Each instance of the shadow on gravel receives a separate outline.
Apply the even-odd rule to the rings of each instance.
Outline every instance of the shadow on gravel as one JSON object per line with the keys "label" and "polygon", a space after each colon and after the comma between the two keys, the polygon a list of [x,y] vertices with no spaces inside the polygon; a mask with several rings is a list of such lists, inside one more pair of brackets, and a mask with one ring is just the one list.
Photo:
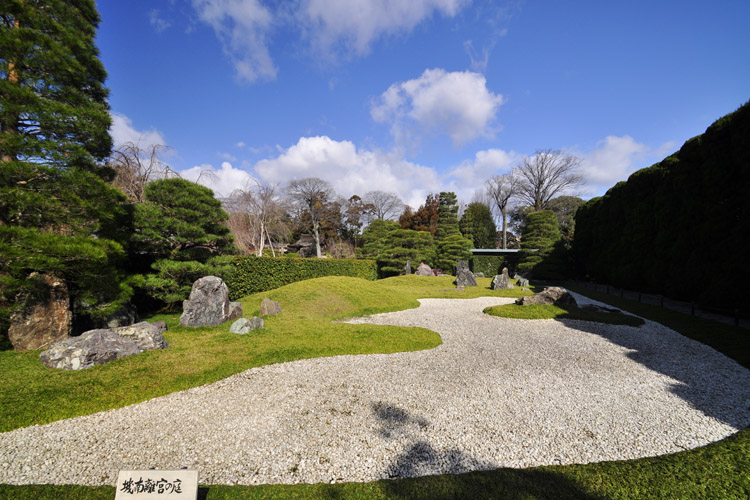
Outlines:
{"label": "shadow on gravel", "polygon": [[[428,500],[469,499],[563,499],[606,500],[602,497],[590,495],[572,481],[558,474],[541,470],[502,469],[490,470],[493,466],[457,449],[442,451],[436,449],[424,439],[412,439],[412,443],[386,468],[386,475],[392,479],[379,483],[386,499],[423,499]],[[400,435],[411,435],[417,427],[424,429],[432,425],[426,419],[412,415],[400,408],[380,402],[371,404],[372,413],[381,421],[380,435],[387,439]],[[331,488],[326,498],[339,498],[335,489]],[[467,472],[480,470],[484,472]]]}
{"label": "shadow on gravel", "polygon": [[[646,329],[636,328],[606,328],[603,333],[600,328],[584,321],[557,319],[570,328],[600,336],[613,343],[631,350],[627,355],[631,359],[648,368],[678,381],[671,386],[670,391],[707,416],[714,418],[739,430],[746,428],[750,423],[750,409],[747,404],[750,399],[750,371],[744,370],[744,376],[738,379],[736,371],[719,369],[719,367],[701,360],[699,352],[663,348],[659,345],[661,338]],[[716,385],[715,380],[743,389],[740,394],[728,395]],[[745,409],[744,414],[739,409]]]}

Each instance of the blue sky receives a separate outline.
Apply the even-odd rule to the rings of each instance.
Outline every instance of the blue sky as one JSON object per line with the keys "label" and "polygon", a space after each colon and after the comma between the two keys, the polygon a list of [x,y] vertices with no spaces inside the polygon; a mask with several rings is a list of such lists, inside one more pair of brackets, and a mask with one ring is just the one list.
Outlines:
{"label": "blue sky", "polygon": [[750,99],[750,1],[638,1],[302,0],[275,2],[257,0],[97,0],[102,19],[97,41],[108,76],[115,143],[139,139],[142,145],[161,143],[171,148],[164,160],[189,179],[210,168],[216,175],[201,178],[221,196],[241,187],[250,177],[280,186],[291,179],[315,176],[328,180],[344,198],[374,190],[392,191],[416,208],[430,191],[453,190],[467,203],[490,175],[508,171],[523,156],[548,147],[579,155],[586,184],[580,193],[585,198],[601,194],[634,171],[659,161],[712,123]]}

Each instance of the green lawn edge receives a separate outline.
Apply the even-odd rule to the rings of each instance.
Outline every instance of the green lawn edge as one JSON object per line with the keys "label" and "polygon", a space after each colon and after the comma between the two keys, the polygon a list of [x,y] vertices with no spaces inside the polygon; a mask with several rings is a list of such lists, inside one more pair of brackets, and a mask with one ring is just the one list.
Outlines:
{"label": "green lawn edge", "polygon": [[[703,447],[675,454],[629,461],[618,461],[579,465],[541,467],[526,469],[503,469],[454,475],[445,475],[361,483],[242,486],[226,486],[204,485],[199,488],[199,498],[204,500],[275,499],[463,499],[599,499],[605,500],[650,498],[655,499],[745,499],[750,497],[750,427],[729,437]],[[697,340],[711,336],[710,332],[718,332],[719,339],[712,339],[713,347],[747,367],[749,366],[732,355],[745,359],[746,330],[683,315],[672,311],[652,311],[650,306],[625,299],[609,300],[616,298],[567,285],[570,290],[658,322]],[[93,500],[114,498],[115,487],[98,487],[46,485],[17,486],[0,484],[0,499],[72,499]],[[724,352],[720,347],[730,347],[732,338],[741,345]]]}
{"label": "green lawn edge", "polygon": [[483,310],[484,314],[511,319],[527,319],[531,320],[540,319],[575,320],[617,325],[623,325],[637,327],[642,325],[646,322],[640,317],[625,314],[590,311],[576,307],[561,307],[554,305],[546,305],[538,304],[529,305],[507,304],[488,307]]}

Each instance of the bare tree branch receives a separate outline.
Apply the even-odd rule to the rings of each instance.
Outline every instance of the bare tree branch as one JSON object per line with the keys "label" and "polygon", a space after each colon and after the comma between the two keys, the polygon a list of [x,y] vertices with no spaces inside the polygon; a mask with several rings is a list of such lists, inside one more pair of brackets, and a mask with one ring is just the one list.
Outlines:
{"label": "bare tree branch", "polygon": [[556,196],[579,186],[583,183],[583,178],[578,172],[581,162],[580,158],[569,154],[565,154],[559,150],[537,150],[533,157],[524,157],[521,163],[516,169],[517,173],[521,180],[518,195],[536,211],[546,209],[549,201]]}
{"label": "bare tree branch", "polygon": [[507,217],[512,199],[520,194],[520,188],[521,180],[514,170],[508,174],[496,175],[487,180],[485,185],[487,194],[492,201],[495,208],[500,214],[502,225],[502,248],[507,249]]}
{"label": "bare tree branch", "polygon": [[404,204],[400,198],[395,193],[379,191],[370,191],[364,195],[363,201],[367,204],[374,206],[374,218],[384,220],[392,220],[403,212]]}
{"label": "bare tree branch", "polygon": [[131,201],[138,203],[144,201],[143,192],[145,185],[150,181],[172,177],[180,177],[178,173],[160,159],[160,156],[170,149],[167,145],[155,144],[142,148],[138,142],[128,142],[113,150],[108,161],[108,165],[113,168],[116,174],[113,185],[122,190]]}

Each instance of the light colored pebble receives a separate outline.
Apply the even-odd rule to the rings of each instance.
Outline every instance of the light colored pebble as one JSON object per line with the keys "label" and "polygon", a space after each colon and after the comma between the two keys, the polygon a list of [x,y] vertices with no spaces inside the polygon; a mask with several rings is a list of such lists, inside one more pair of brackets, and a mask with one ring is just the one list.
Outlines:
{"label": "light colored pebble", "polygon": [[[213,384],[182,391],[125,408],[0,434],[0,483],[113,484],[120,469],[174,469],[186,466],[197,470],[202,484],[327,483],[553,464],[583,463],[658,455],[700,446],[723,438],[750,424],[750,372],[716,351],[652,322],[638,328],[571,321],[502,319],[482,314],[483,307],[512,301],[501,297],[465,300],[423,299],[418,309],[354,319],[350,322],[419,326],[439,332],[444,344],[422,352],[312,359],[251,369]],[[579,304],[593,301],[576,295]]]}

